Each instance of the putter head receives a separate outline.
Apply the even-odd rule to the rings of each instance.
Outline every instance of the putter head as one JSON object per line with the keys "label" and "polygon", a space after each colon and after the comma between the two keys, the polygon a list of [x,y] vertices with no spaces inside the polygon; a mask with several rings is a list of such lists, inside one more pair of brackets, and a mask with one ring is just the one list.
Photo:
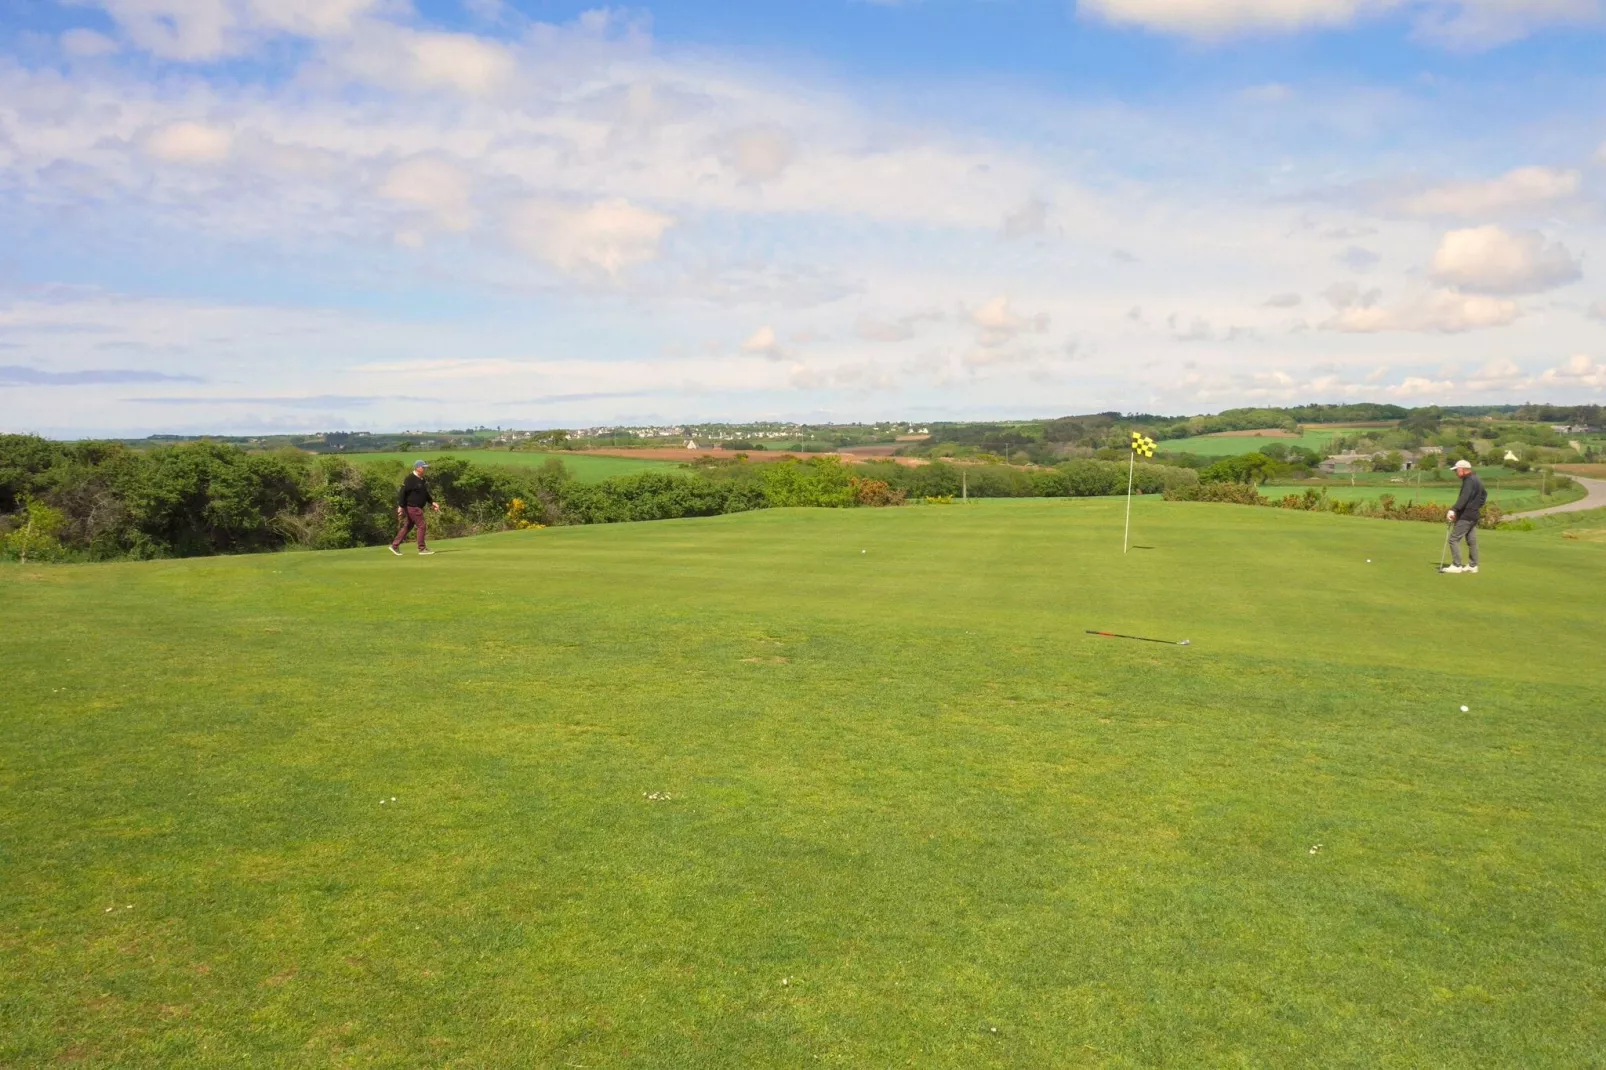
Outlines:
{"label": "putter head", "polygon": [[1176,645],[1182,646],[1186,646],[1191,645],[1191,641],[1186,639],[1181,641]]}

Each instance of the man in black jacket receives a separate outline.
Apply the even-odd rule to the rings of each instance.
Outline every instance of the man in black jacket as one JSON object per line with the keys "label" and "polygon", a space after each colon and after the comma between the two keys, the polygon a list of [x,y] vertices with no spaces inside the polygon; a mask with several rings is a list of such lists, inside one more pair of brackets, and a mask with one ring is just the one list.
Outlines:
{"label": "man in black jacket", "polygon": [[411,528],[416,528],[417,534],[416,538],[419,555],[429,555],[434,552],[426,547],[426,531],[424,507],[430,504],[438,513],[440,506],[434,500],[424,479],[424,473],[428,466],[424,460],[417,460],[412,471],[405,479],[398,494],[397,512],[399,523],[399,529],[390,547],[390,551],[397,556],[402,556],[401,546]]}
{"label": "man in black jacket", "polygon": [[[1451,573],[1477,573],[1479,569],[1479,553],[1476,533],[1481,511],[1487,500],[1487,492],[1469,462],[1463,459],[1456,462],[1455,471],[1462,482],[1459,496],[1446,517],[1453,526],[1449,540],[1452,564],[1443,571]],[[1464,540],[1468,550],[1468,566],[1461,565],[1460,544]]]}

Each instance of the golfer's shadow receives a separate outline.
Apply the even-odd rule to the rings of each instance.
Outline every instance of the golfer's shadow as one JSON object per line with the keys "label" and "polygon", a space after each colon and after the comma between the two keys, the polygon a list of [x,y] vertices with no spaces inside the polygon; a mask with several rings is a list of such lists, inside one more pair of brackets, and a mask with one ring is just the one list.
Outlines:
{"label": "golfer's shadow", "polygon": [[1147,550],[1153,550],[1157,547],[1144,545],[1132,544],[1130,548],[1132,549]]}

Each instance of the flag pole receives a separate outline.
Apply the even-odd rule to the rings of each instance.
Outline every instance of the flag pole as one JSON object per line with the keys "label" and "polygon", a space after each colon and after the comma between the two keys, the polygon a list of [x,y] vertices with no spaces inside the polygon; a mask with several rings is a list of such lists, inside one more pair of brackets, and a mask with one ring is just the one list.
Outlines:
{"label": "flag pole", "polygon": [[1126,510],[1125,528],[1123,538],[1123,553],[1128,552],[1128,548],[1130,528],[1130,515],[1133,478],[1135,467],[1135,448],[1129,455],[1129,483]]}

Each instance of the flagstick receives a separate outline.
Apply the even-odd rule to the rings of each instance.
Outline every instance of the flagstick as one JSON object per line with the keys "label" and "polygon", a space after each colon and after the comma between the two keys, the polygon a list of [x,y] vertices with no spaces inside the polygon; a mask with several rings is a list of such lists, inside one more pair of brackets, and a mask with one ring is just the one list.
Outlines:
{"label": "flagstick", "polygon": [[1129,455],[1129,478],[1128,497],[1126,505],[1126,519],[1123,540],[1123,553],[1128,552],[1131,501],[1133,482],[1133,474],[1135,467],[1135,450]]}

